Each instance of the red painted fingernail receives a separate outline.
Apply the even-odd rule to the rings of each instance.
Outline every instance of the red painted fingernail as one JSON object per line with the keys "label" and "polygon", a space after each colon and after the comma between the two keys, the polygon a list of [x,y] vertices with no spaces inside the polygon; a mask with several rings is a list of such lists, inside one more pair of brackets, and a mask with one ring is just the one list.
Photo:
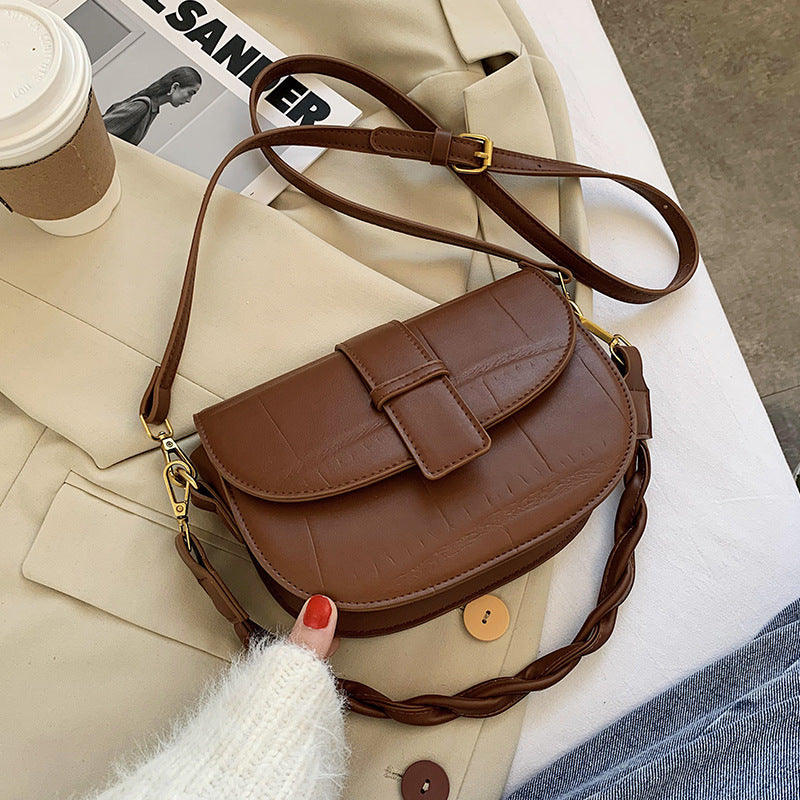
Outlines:
{"label": "red painted fingernail", "polygon": [[306,627],[314,629],[322,629],[326,627],[329,621],[331,613],[331,605],[328,599],[322,595],[313,595],[309,600],[303,618],[303,623]]}

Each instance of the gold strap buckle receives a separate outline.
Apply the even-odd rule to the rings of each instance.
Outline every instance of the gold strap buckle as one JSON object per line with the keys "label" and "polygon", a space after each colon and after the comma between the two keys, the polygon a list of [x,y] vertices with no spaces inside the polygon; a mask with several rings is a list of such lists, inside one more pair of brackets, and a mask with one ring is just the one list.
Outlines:
{"label": "gold strap buckle", "polygon": [[481,134],[464,132],[458,135],[461,137],[470,139],[478,142],[483,145],[483,149],[474,153],[475,156],[483,161],[483,165],[476,167],[463,167],[451,165],[456,172],[462,173],[475,174],[483,172],[492,164],[493,142],[489,137]]}

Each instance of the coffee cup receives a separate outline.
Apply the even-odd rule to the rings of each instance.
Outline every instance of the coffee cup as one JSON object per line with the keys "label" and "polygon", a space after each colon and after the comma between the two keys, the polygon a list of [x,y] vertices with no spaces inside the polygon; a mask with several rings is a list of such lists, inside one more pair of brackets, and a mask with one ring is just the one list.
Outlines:
{"label": "coffee cup", "polygon": [[57,15],[26,0],[0,0],[0,202],[12,211],[28,218],[45,231],[62,236],[78,235],[95,229],[108,219],[120,198],[120,186],[114,155],[91,84],[91,64],[84,43],[75,31]]}

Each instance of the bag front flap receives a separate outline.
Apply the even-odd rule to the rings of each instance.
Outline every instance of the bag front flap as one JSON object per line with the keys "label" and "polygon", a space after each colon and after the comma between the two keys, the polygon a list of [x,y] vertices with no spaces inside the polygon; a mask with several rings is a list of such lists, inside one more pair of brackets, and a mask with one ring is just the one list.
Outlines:
{"label": "bag front flap", "polygon": [[336,345],[334,352],[194,415],[197,429],[208,456],[223,478],[244,492],[265,499],[288,502],[327,497],[364,486],[414,465],[430,480],[438,479],[486,452],[491,444],[486,429],[531,401],[563,371],[575,345],[575,318],[563,295],[539,272],[526,268],[402,322],[393,320]]}

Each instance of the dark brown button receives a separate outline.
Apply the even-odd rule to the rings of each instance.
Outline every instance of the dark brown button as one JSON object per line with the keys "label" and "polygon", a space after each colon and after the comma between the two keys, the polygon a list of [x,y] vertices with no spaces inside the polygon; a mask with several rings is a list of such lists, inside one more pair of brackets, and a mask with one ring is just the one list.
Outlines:
{"label": "dark brown button", "polygon": [[446,773],[442,767],[431,761],[423,760],[411,764],[404,772],[401,783],[401,791],[403,800],[447,800],[449,793],[449,780]]}

